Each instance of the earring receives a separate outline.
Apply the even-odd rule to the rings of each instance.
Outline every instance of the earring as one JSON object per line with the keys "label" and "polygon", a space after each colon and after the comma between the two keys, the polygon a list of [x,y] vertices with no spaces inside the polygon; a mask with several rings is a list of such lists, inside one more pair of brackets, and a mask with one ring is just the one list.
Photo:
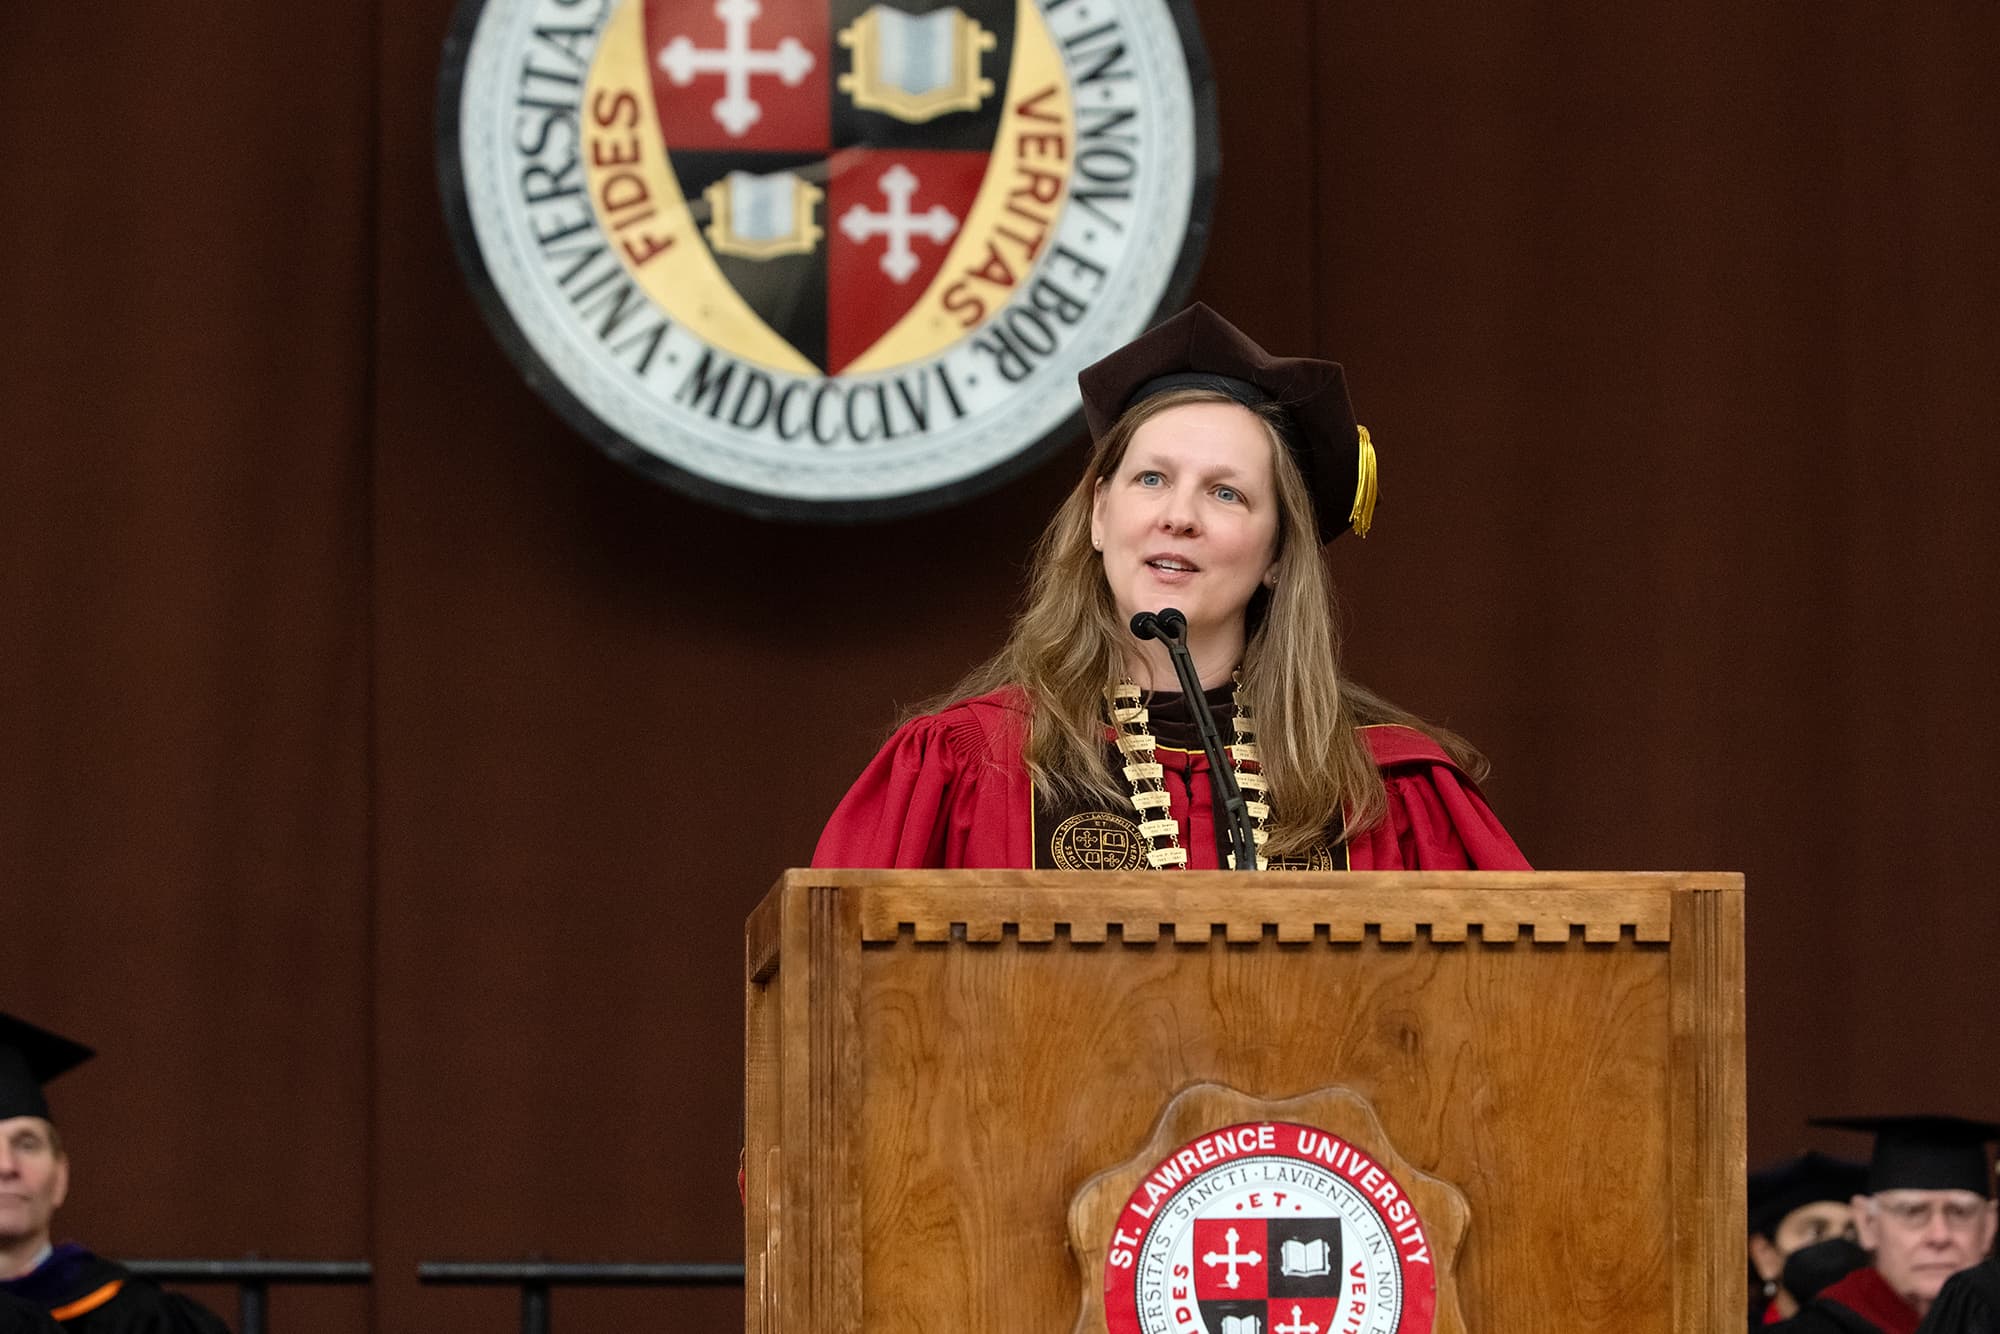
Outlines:
{"label": "earring", "polygon": [[1093,551],[1102,552],[1102,544],[1101,539],[1093,538],[1091,544]]}
{"label": "earring", "polygon": [[1768,1300],[1776,1298],[1779,1288],[1779,1282],[1775,1279],[1766,1279],[1762,1286],[1762,1294]]}

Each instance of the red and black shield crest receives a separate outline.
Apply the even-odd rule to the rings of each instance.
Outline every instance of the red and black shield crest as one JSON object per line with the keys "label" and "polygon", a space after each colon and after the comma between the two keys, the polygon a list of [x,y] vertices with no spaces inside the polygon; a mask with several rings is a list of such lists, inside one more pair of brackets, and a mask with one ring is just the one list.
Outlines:
{"label": "red and black shield crest", "polygon": [[653,97],[667,154],[718,268],[752,311],[804,358],[827,374],[839,374],[882,340],[929,290],[981,192],[998,127],[1014,35],[1014,5],[993,0],[966,0],[919,15],[886,5],[824,0],[646,0],[644,30]]}

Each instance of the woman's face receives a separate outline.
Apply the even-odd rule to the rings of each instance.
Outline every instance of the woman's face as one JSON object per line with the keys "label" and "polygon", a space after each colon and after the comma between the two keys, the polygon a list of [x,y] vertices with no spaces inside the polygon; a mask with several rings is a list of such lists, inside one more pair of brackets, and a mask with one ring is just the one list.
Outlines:
{"label": "woman's face", "polygon": [[1786,1214],[1774,1231],[1773,1238],[1780,1256],[1787,1257],[1805,1246],[1843,1235],[1852,1238],[1855,1232],[1850,1202],[1829,1200],[1809,1203],[1798,1207]]}
{"label": "woman's face", "polygon": [[1092,515],[1092,539],[1101,550],[1105,575],[1122,620],[1140,611],[1176,607],[1188,618],[1188,644],[1199,656],[1240,655],[1245,632],[1245,611],[1259,585],[1274,574],[1278,545],[1280,507],[1268,430],[1251,411],[1235,403],[1202,402],[1177,405],[1149,419],[1136,430],[1117,469],[1097,483]]}

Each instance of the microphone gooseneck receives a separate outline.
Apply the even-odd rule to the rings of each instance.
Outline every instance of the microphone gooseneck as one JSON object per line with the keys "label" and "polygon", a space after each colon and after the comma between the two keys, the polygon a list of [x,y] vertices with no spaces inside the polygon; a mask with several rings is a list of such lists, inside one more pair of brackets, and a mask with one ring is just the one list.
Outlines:
{"label": "microphone gooseneck", "polygon": [[1130,630],[1140,641],[1157,639],[1165,645],[1181,684],[1208,761],[1210,783],[1217,814],[1216,830],[1219,864],[1247,871],[1257,870],[1257,853],[1253,827],[1233,766],[1226,753],[1186,641],[1186,618],[1179,609],[1168,607],[1156,612],[1142,611],[1131,617]]}

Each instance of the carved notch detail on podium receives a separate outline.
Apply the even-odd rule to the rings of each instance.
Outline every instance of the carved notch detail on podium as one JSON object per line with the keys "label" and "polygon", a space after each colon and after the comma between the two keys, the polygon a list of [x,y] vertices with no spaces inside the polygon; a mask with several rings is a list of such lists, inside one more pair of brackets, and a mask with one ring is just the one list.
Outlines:
{"label": "carved notch detail on podium", "polygon": [[1229,944],[1413,944],[1567,944],[1579,937],[1585,945],[1666,944],[1671,940],[1671,906],[1666,895],[1626,890],[1507,896],[1504,916],[1497,896],[1463,891],[1413,890],[1352,891],[1278,888],[1228,894],[1141,890],[1066,901],[1063,895],[1016,889],[960,892],[947,911],[932,897],[875,885],[864,891],[860,920],[864,943],[949,943],[1096,944],[1205,946],[1218,939]]}

